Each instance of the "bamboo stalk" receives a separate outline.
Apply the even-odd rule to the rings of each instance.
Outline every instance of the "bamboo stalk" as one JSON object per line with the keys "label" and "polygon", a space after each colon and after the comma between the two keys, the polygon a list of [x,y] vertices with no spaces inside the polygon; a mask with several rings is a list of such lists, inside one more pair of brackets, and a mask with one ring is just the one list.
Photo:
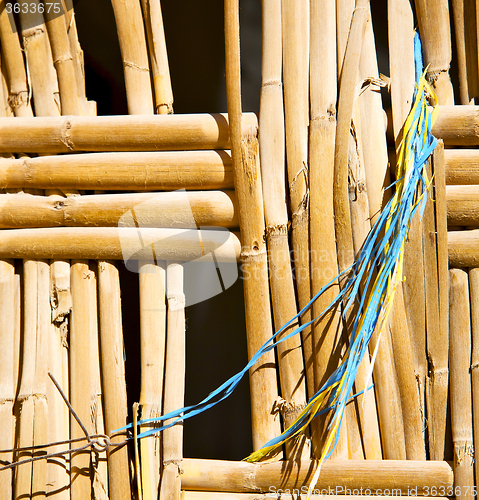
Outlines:
{"label": "bamboo stalk", "polygon": [[74,155],[44,156],[33,158],[1,158],[0,163],[0,186],[7,189],[24,187],[41,188],[127,190],[143,191],[154,190],[200,189],[204,190],[219,189],[231,189],[233,185],[233,176],[230,153],[226,151],[195,151],[189,152],[175,151],[175,152],[97,153]]}
{"label": "bamboo stalk", "polygon": [[[284,103],[284,124],[286,136],[286,160],[289,189],[292,231],[292,241],[296,286],[299,308],[303,309],[311,299],[311,293],[309,251],[309,174],[308,170],[309,80],[309,0],[282,0],[282,20]],[[302,331],[304,362],[301,357],[300,341],[295,339],[296,346],[292,343],[288,348],[292,349],[288,363],[291,367],[289,387],[296,387],[295,394],[289,390],[285,395],[283,377],[281,377],[283,398],[292,402],[297,408],[291,416],[291,422],[295,420],[301,408],[306,402],[306,384],[302,374],[307,366],[310,389],[314,379],[313,356],[313,342],[310,326]],[[311,312],[309,308],[300,319],[303,324],[311,321]],[[309,445],[306,441],[303,451],[303,458],[309,456]]]}
{"label": "bamboo stalk", "polygon": [[[0,449],[13,449],[15,440],[15,420],[13,411],[16,389],[14,377],[15,343],[15,272],[13,261],[3,260],[0,263],[0,316],[2,320],[2,326],[0,330],[0,342],[2,346],[0,353],[0,427],[2,431],[0,435]],[[0,497],[7,499],[12,499],[13,470],[7,470],[0,473]],[[0,453],[0,459],[1,463],[13,461],[13,453]]]}
{"label": "bamboo stalk", "polygon": [[[81,115],[81,103],[79,93],[77,86],[77,76],[75,70],[75,62],[72,56],[65,20],[65,11],[63,3],[59,2],[52,8],[45,8],[45,13],[46,25],[51,46],[53,62],[58,78],[62,115]],[[55,7],[59,7],[60,13],[55,13]]]}
{"label": "bamboo stalk", "polygon": [[[322,464],[316,488],[345,487],[352,489],[366,486],[373,493],[386,488],[397,488],[396,493],[404,495],[417,487],[417,494],[422,493],[432,486],[452,488],[453,482],[453,474],[450,466],[445,462],[425,461],[367,460],[328,460]],[[259,464],[215,460],[183,459],[182,489],[187,490],[199,490],[259,493],[264,492],[271,492],[271,487],[285,489],[299,488],[308,484],[316,467],[310,460],[291,462],[287,461]]]}
{"label": "bamboo stalk", "polygon": [[475,230],[459,231],[448,231],[448,246],[449,266],[454,267],[479,267],[479,253],[478,249],[479,241],[479,229],[473,229]]}
{"label": "bamboo stalk", "polygon": [[16,228],[66,226],[84,226],[155,227],[196,228],[210,226],[216,226],[234,229],[238,224],[234,195],[233,191],[191,192],[152,193],[105,194],[66,198],[56,196],[0,195],[0,228]]}
{"label": "bamboo stalk", "polygon": [[47,259],[78,259],[82,257],[90,259],[108,260],[123,259],[127,262],[130,258],[152,260],[152,244],[156,257],[161,260],[174,256],[178,260],[185,261],[196,260],[200,262],[213,260],[213,256],[219,262],[236,262],[240,256],[240,242],[234,233],[208,230],[202,231],[178,229],[127,228],[70,228],[40,228],[36,229],[24,229],[5,231],[0,241],[0,258],[26,258],[30,256]]}
{"label": "bamboo stalk", "polygon": [[[50,263],[50,300],[52,312],[51,319],[53,324],[50,329],[49,338],[48,370],[55,378],[61,386],[65,394],[69,394],[68,357],[68,347],[67,343],[69,314],[71,309],[70,276],[70,264],[66,261],[55,261]],[[47,398],[49,409],[48,434],[48,442],[56,442],[70,439],[69,418],[69,412],[59,392],[51,381],[47,386]],[[47,466],[47,497],[57,500],[70,500],[69,486],[70,482],[69,465],[65,457],[60,456],[48,459]],[[65,449],[60,445],[49,449],[49,452],[59,452]]]}
{"label": "bamboo stalk", "polygon": [[[284,179],[284,127],[281,70],[282,53],[281,46],[281,1],[263,2],[263,50],[262,85],[260,119],[260,148],[261,168],[267,243],[269,252],[270,282],[275,330],[282,328],[290,319],[296,316],[297,311],[288,239],[288,219],[286,203],[286,191]],[[278,363],[282,397],[284,402],[280,407],[286,429],[294,422],[305,403],[305,388],[304,381],[299,389],[298,383],[302,378],[303,364],[300,339],[296,336],[278,346]],[[298,327],[298,322],[294,322],[281,335],[286,336]],[[294,451],[288,446],[286,455],[291,455]],[[299,444],[300,453],[303,444]]]}
{"label": "bamboo stalk", "polygon": [[460,498],[473,498],[472,488],[474,485],[473,448],[472,402],[470,373],[471,363],[471,337],[469,291],[468,277],[467,272],[459,269],[451,269],[449,273],[450,287],[449,329],[450,335],[449,352],[450,374],[450,397],[452,438],[454,445],[454,470],[455,488],[459,487]]}
{"label": "bamboo stalk", "polygon": [[[251,125],[246,129],[247,114],[242,115],[241,107],[239,49],[238,0],[225,0],[226,79],[235,190],[239,209],[239,218],[242,237],[241,257],[244,280],[245,307],[248,353],[250,359],[271,335],[273,331],[270,308],[266,246],[263,239],[265,230],[262,193],[258,159],[257,127]],[[250,384],[252,415],[253,447],[257,449],[279,433],[279,423],[272,414],[271,410],[277,398],[277,386],[274,354],[272,351],[250,369]]]}
{"label": "bamboo stalk", "polygon": [[[140,322],[141,348],[141,379],[140,400],[142,420],[162,416],[164,381],[164,374],[166,338],[166,313],[165,292],[166,264],[162,262],[157,263],[153,262],[141,262],[139,266]],[[140,441],[141,461],[141,479],[143,500],[153,500],[157,498],[160,478],[161,450],[161,435],[155,435]],[[141,430],[148,430],[147,424]]]}
{"label": "bamboo stalk", "polygon": [[[71,282],[72,306],[70,336],[70,402],[83,424],[89,428],[91,420],[90,412],[91,394],[91,369],[89,360],[91,355],[90,334],[91,323],[90,290],[89,281],[91,277],[88,262],[84,260],[78,260],[71,263]],[[82,500],[91,495],[92,481],[90,474],[90,452],[87,448],[87,451],[77,452],[71,455],[70,463],[71,477],[71,500]],[[72,415],[70,421],[70,434],[72,439],[84,437],[84,433]]]}
{"label": "bamboo stalk", "polygon": [[471,226],[475,227],[479,226],[479,205],[478,201],[479,195],[479,185],[453,185],[446,188],[447,210],[447,221],[449,225],[464,226]]}
{"label": "bamboo stalk", "polygon": [[424,0],[415,0],[415,4],[417,16],[425,57],[425,65],[428,65],[427,78],[435,90],[438,98],[439,104],[454,104],[454,98],[452,85],[449,75],[449,70],[452,54],[448,0],[440,0],[431,3]]}
{"label": "bamboo stalk", "polygon": [[479,144],[479,106],[440,106],[436,122],[432,128],[432,133],[435,137],[443,139],[445,145],[452,145],[471,146]]}
{"label": "bamboo stalk", "polygon": [[[126,425],[127,421],[127,400],[125,375],[123,336],[121,314],[119,271],[113,262],[101,261],[98,264],[98,291],[100,334],[101,366],[105,421],[105,431],[109,436],[112,431]],[[124,446],[119,448],[109,448],[108,453],[108,479],[109,499],[116,500],[131,497],[128,453],[128,449]],[[112,440],[117,442],[122,441],[122,436]]]}
{"label": "bamboo stalk", "polygon": [[20,23],[22,28],[23,46],[31,82],[35,115],[44,117],[49,116],[53,117],[60,115],[59,104],[57,101],[58,95],[58,89],[55,70],[53,64],[51,49],[45,25],[43,16],[40,12],[39,5],[39,0],[33,0],[26,12],[22,8],[20,11]]}
{"label": "bamboo stalk", "polygon": [[2,46],[2,51],[8,75],[9,93],[8,101],[16,116],[33,117],[30,101],[29,90],[22,51],[18,35],[13,29],[15,25],[15,21],[12,13],[8,13],[6,8],[2,8],[0,14],[0,38]]}
{"label": "bamboo stalk", "polygon": [[[273,498],[270,493],[261,494],[241,493],[209,492],[207,491],[182,491],[182,500],[256,500],[269,499]],[[353,490],[348,488],[339,487],[337,488],[330,487],[321,489],[317,488],[313,490],[319,494],[312,494],[309,498],[313,500],[322,500],[326,494],[330,500],[372,500],[376,497],[359,494],[357,496],[352,492],[361,493],[360,489]],[[301,495],[293,498],[305,498],[308,488],[303,486],[303,488],[289,489],[279,488],[272,490],[272,494],[293,495]],[[412,500],[419,500],[423,498],[419,496],[407,496]],[[393,496],[381,495],[385,500],[394,498]],[[434,497],[440,500],[446,500],[447,497]],[[337,491],[338,495],[334,495],[335,491]]]}
{"label": "bamboo stalk", "polygon": [[[479,436],[479,374],[478,370],[479,364],[479,281],[478,268],[469,269],[468,275],[469,279],[470,304],[471,318],[472,347],[471,364],[472,394],[472,404],[473,430],[474,436]],[[474,459],[474,465],[477,487],[477,479],[479,471],[479,464]]]}
{"label": "bamboo stalk", "polygon": [[[184,406],[185,368],[185,298],[183,288],[183,278],[184,270],[182,264],[169,261],[167,265],[166,282],[166,293],[168,309],[167,316],[167,328],[164,391],[164,414]],[[180,423],[163,431],[162,441],[163,449],[163,457],[162,476],[160,490],[160,498],[179,500],[181,493],[181,482],[183,451],[183,425]],[[165,421],[166,425],[170,421]]]}
{"label": "bamboo stalk", "polygon": [[[336,26],[334,22],[336,7],[334,0],[316,0],[311,3],[310,85],[311,114],[309,143],[310,159],[310,195],[311,279],[312,295],[315,295],[338,274],[333,207],[333,183],[334,143],[336,123]],[[314,379],[315,384],[313,395],[324,384],[338,362],[338,353],[332,356],[337,339],[340,317],[339,310],[327,314],[324,318],[313,325]],[[326,417],[318,417],[312,423],[313,456],[319,457],[324,446]],[[328,306],[340,291],[336,282],[324,292],[313,304],[313,317],[318,317]]]}
{"label": "bamboo stalk", "polygon": [[479,184],[479,151],[471,149],[444,149],[446,185]]}
{"label": "bamboo stalk", "polygon": [[[216,149],[228,149],[230,146],[227,115],[219,114],[199,114],[197,115],[166,115],[144,116],[58,117],[20,118],[14,121],[7,118],[0,118],[0,152],[70,153],[77,151],[142,151]],[[244,134],[256,125],[256,116],[252,113],[244,113],[241,130]],[[135,129],[135,134],[130,133]]]}
{"label": "bamboo stalk", "polygon": [[112,0],[113,7],[122,56],[129,114],[153,114],[154,109],[150,77],[150,73],[146,41],[141,10],[138,0]]}
{"label": "bamboo stalk", "polygon": [[173,113],[173,95],[170,78],[166,45],[160,1],[161,0],[142,0],[142,5],[147,34],[155,100],[155,112],[158,114],[168,114]]}

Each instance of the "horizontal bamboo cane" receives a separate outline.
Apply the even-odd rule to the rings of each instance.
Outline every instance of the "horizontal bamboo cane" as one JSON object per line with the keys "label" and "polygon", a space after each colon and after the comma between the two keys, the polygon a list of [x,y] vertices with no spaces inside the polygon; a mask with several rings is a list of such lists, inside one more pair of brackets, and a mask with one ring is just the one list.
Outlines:
{"label": "horizontal bamboo cane", "polygon": [[[0,118],[0,152],[17,152],[54,153],[82,151],[143,151],[213,149],[226,149],[230,148],[228,130],[228,116],[224,114],[201,114],[187,115],[158,115],[82,117],[62,117],[18,118],[14,120],[7,118]],[[242,120],[242,130],[247,131],[257,124],[256,116],[252,113],[244,113]]]}
{"label": "horizontal bamboo cane", "polygon": [[[141,228],[51,228],[25,229],[4,231],[0,243],[0,258],[23,258],[29,256],[45,259],[97,259],[106,260],[123,259],[127,262],[130,258],[154,262],[154,258],[163,260],[174,258],[179,261],[188,261],[198,259],[198,261],[210,261],[214,259],[220,262],[236,262],[240,253],[240,243],[236,235],[227,231]],[[154,244],[154,254],[152,249]]]}
{"label": "horizontal bamboo cane", "polygon": [[211,226],[230,228],[239,227],[234,193],[217,191],[209,192],[185,192],[108,194],[74,197],[18,195],[0,195],[0,228],[15,228],[69,226],[83,226],[154,227],[197,228]]}
{"label": "horizontal bamboo cane", "polygon": [[479,106],[440,106],[437,119],[432,129],[432,134],[437,137],[443,139],[445,145],[458,145],[467,146],[479,144]]}
{"label": "horizontal bamboo cane", "polygon": [[450,225],[479,227],[479,185],[462,185],[460,186],[449,186],[446,188],[447,210],[447,220]]}
{"label": "horizontal bamboo cane", "polygon": [[446,184],[451,185],[474,184],[479,184],[479,150],[467,149],[446,149],[444,153],[446,165],[445,167],[446,173]]}
{"label": "horizontal bamboo cane", "polygon": [[[373,492],[387,488],[397,488],[403,495],[417,487],[418,494],[424,494],[433,486],[438,487],[438,493],[441,487],[448,488],[453,485],[453,475],[451,467],[445,462],[437,461],[355,460],[329,460],[322,464],[321,472],[316,488],[344,486],[350,488],[367,487]],[[182,489],[189,490],[227,491],[234,492],[269,492],[271,487],[287,489],[299,488],[309,482],[317,465],[309,461],[281,462],[258,464],[228,461],[192,459],[183,459]]]}
{"label": "horizontal bamboo cane", "polygon": [[6,189],[31,187],[45,189],[49,188],[99,190],[128,190],[225,189],[233,188],[233,175],[230,152],[222,150],[217,151],[199,151],[98,153],[48,156],[0,159],[0,187]]}
{"label": "horizontal bamboo cane", "polygon": [[463,231],[448,231],[448,243],[449,265],[452,267],[479,267],[479,229]]}
{"label": "horizontal bamboo cane", "polygon": [[[272,489],[270,493],[261,494],[241,493],[210,492],[204,491],[183,491],[182,496],[182,500],[269,500],[277,498],[279,494],[286,495],[280,498],[294,498],[299,500],[307,498],[308,487],[306,487],[294,489],[286,489],[282,488]],[[354,489],[340,487],[336,488],[332,487],[330,488],[316,488],[312,491],[316,491],[321,494],[312,494],[309,498],[312,500],[324,500],[324,495],[327,495],[328,500],[374,500],[378,497],[361,494],[363,492],[369,492],[365,487]],[[424,497],[408,495],[408,500],[418,500]],[[394,496],[384,495],[380,496],[385,500],[395,498]],[[446,500],[447,497],[434,497],[438,500]],[[338,494],[333,494],[337,491]],[[295,495],[290,497],[289,495]]]}

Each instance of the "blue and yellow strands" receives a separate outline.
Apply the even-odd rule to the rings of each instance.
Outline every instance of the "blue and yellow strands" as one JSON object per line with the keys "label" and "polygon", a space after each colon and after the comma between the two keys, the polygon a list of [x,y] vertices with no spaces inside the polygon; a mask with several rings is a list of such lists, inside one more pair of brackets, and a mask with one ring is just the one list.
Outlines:
{"label": "blue and yellow strands", "polygon": [[389,189],[394,189],[394,195],[390,198],[366,239],[355,263],[343,273],[345,283],[339,294],[320,316],[305,324],[279,339],[280,334],[300,317],[329,286],[337,282],[341,275],[337,277],[319,291],[308,305],[278,331],[262,346],[245,367],[210,394],[197,405],[185,407],[157,418],[137,421],[139,425],[169,420],[169,424],[142,432],[137,438],[149,436],[205,411],[229,396],[249,369],[267,352],[275,348],[278,344],[299,333],[332,309],[341,306],[344,319],[353,308],[357,310],[349,338],[349,346],[342,362],[321,388],[309,401],[295,422],[280,435],[271,440],[244,460],[251,462],[260,461],[278,449],[287,441],[301,435],[316,416],[322,413],[331,412],[326,442],[315,474],[311,483],[310,490],[316,485],[322,463],[330,456],[337,443],[346,405],[350,398],[358,367],[365,355],[369,355],[368,349],[369,341],[376,328],[380,333],[385,325],[390,312],[397,285],[402,278],[402,268],[405,245],[412,219],[418,211],[423,213],[431,180],[427,178],[426,163],[438,141],[430,133],[437,111],[435,94],[426,81],[423,69],[421,47],[418,33],[415,37],[416,85],[413,106],[403,127],[403,136],[397,160],[396,181]]}

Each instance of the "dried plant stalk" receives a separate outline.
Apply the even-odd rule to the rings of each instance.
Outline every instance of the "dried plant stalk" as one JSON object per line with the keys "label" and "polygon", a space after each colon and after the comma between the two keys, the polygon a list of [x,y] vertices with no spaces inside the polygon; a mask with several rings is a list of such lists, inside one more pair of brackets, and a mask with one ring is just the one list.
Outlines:
{"label": "dried plant stalk", "polygon": [[452,267],[479,267],[479,253],[478,249],[479,239],[479,229],[472,229],[474,230],[462,231],[448,231],[448,249],[449,265]]}
{"label": "dried plant stalk", "polygon": [[[140,305],[141,361],[141,385],[140,394],[141,418],[146,419],[162,416],[164,381],[165,349],[166,345],[166,304],[165,300],[166,284],[166,262],[142,262],[139,267]],[[141,462],[141,477],[143,500],[153,500],[157,498],[160,479],[161,461],[161,435],[156,435],[144,439],[140,442]],[[148,430],[147,424],[141,430]]]}
{"label": "dried plant stalk", "polygon": [[144,115],[153,114],[154,109],[146,41],[141,9],[138,0],[112,0],[112,2],[123,61],[125,81],[129,114],[140,114]]}
{"label": "dried plant stalk", "polygon": [[[185,368],[185,298],[183,288],[183,280],[184,270],[182,264],[168,261],[166,277],[166,292],[168,309],[167,316],[167,328],[163,412],[167,413],[184,406]],[[180,423],[163,431],[162,441],[163,449],[163,459],[162,476],[160,490],[160,498],[166,498],[174,500],[180,500],[183,451],[183,425]]]}
{"label": "dried plant stalk", "polygon": [[173,94],[171,84],[163,23],[160,0],[141,0],[145,22],[149,48],[152,75],[155,98],[155,110],[157,114],[166,114],[173,113]]}
{"label": "dried plant stalk", "polygon": [[[114,430],[127,425],[127,402],[125,374],[123,336],[121,315],[120,284],[118,270],[114,263],[101,260],[98,264],[98,289],[101,365],[101,373],[103,392],[105,423],[105,430],[108,435]],[[127,446],[119,448],[110,448],[108,454],[108,479],[109,499],[116,500],[131,497],[128,453]],[[112,441],[122,441],[122,435]]]}
{"label": "dried plant stalk", "polygon": [[[185,491],[183,494],[183,500],[258,500],[267,499],[270,494],[231,493],[198,491]],[[374,497],[370,497],[362,495],[347,495],[348,500],[373,500]],[[321,500],[324,495],[316,495],[314,494],[310,496],[310,500]],[[337,500],[346,500],[347,497],[337,496],[333,497]],[[412,496],[410,500],[421,500],[422,497]],[[446,500],[447,497],[435,497],[439,500]],[[385,496],[386,499],[392,499],[393,497]]]}
{"label": "dried plant stalk", "polygon": [[471,324],[468,275],[466,271],[458,269],[451,269],[449,273],[450,293],[449,326],[450,340],[449,347],[451,424],[454,447],[454,472],[455,486],[464,491],[460,498],[473,498],[472,489],[474,485],[474,467],[472,408],[471,381],[470,375],[471,361]]}
{"label": "dried plant stalk", "polygon": [[233,191],[192,192],[152,193],[104,194],[66,198],[57,196],[7,195],[0,195],[0,228],[71,226],[128,227],[158,227],[193,228],[218,226],[228,228],[238,227],[238,219]]}
{"label": "dried plant stalk", "polygon": [[[263,239],[265,230],[262,191],[258,159],[257,126],[250,126],[243,132],[247,116],[241,113],[238,0],[226,0],[225,7],[226,79],[235,190],[238,203],[242,244],[241,257],[244,279],[245,308],[248,351],[248,355],[250,359],[271,335],[273,331],[270,308],[266,246]],[[279,434],[279,422],[272,414],[271,410],[277,398],[277,385],[274,355],[272,351],[250,369],[250,383],[252,414],[253,448],[257,449],[264,445],[268,440]],[[248,171],[248,176],[243,174]]]}
{"label": "dried plant stalk", "polygon": [[[469,280],[471,321],[472,343],[471,369],[472,387],[472,403],[473,427],[474,435],[478,436],[479,428],[479,374],[478,370],[479,364],[479,273],[479,268],[474,268],[469,270],[468,274]],[[479,464],[474,459],[474,466],[476,478],[479,472]]]}
{"label": "dried plant stalk", "polygon": [[[2,320],[2,326],[0,330],[0,342],[2,346],[0,353],[0,426],[2,430],[0,434],[0,449],[13,449],[15,438],[15,420],[13,411],[16,389],[14,377],[15,343],[15,272],[13,261],[3,260],[0,263],[0,316]],[[7,470],[0,473],[0,497],[8,499],[12,499],[13,470]],[[13,461],[13,453],[1,453],[0,457],[1,463]]]}
{"label": "dried plant stalk", "polygon": [[0,163],[0,185],[8,189],[25,187],[40,188],[82,189],[129,190],[133,191],[193,189],[209,190],[233,188],[233,173],[230,154],[226,151],[200,151],[184,152],[177,151],[173,152],[115,153],[97,153],[74,155],[45,156],[17,159],[13,158],[3,159]]}
{"label": "dried plant stalk", "polygon": [[[72,261],[71,270],[71,282],[72,306],[70,336],[70,402],[81,421],[89,429],[91,420],[91,368],[89,361],[91,354],[91,345],[90,330],[91,326],[90,287],[89,281],[91,277],[88,261],[82,260]],[[91,495],[92,481],[90,474],[90,450],[78,452],[71,455],[70,465],[71,471],[71,500],[83,500]],[[70,434],[72,439],[84,437],[84,433],[72,415],[70,421]],[[72,448],[76,445],[72,444]]]}

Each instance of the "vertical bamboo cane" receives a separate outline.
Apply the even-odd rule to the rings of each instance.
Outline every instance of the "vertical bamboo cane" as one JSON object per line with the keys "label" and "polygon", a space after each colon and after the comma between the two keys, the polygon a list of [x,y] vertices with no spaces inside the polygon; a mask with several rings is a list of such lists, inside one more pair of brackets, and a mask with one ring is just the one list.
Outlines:
{"label": "vertical bamboo cane", "polygon": [[[2,431],[0,435],[0,449],[14,449],[15,420],[13,413],[13,407],[16,389],[14,382],[15,336],[15,285],[14,280],[15,272],[13,261],[0,260],[0,315],[2,322],[0,329],[0,343],[3,347],[0,351],[0,427]],[[12,499],[13,470],[7,470],[0,473],[0,498]],[[13,453],[0,454],[0,462],[11,462],[13,458]]]}
{"label": "vertical bamboo cane", "polygon": [[438,98],[439,104],[454,104],[454,98],[452,85],[449,75],[449,69],[451,61],[451,39],[448,0],[438,0],[434,2],[429,2],[426,0],[415,0],[416,11],[425,57],[425,65],[429,65],[427,77],[434,88]]}
{"label": "vertical bamboo cane", "polygon": [[[70,266],[68,261],[55,261],[50,263],[50,301],[52,308],[52,320],[53,324],[49,331],[49,340],[48,369],[61,386],[64,393],[68,395],[68,365],[65,366],[65,359],[68,363],[67,341],[68,331],[68,318],[71,308],[70,279]],[[49,408],[48,441],[52,442],[68,440],[70,436],[69,427],[69,412],[60,394],[54,385],[50,381],[47,385],[47,397]],[[47,465],[47,497],[56,500],[70,500],[69,486],[70,482],[69,473],[69,467],[66,459],[60,456],[49,459]],[[51,452],[58,452],[64,449],[61,445],[48,450]]]}
{"label": "vertical bamboo cane", "polygon": [[[163,386],[165,355],[166,327],[165,279],[166,275],[164,262],[155,264],[151,263],[141,263],[139,268],[140,320],[141,344],[141,387],[140,392],[141,418],[145,419],[157,417],[162,414]],[[141,461],[141,479],[143,495],[143,500],[153,500],[157,498],[160,480],[161,446],[161,434],[142,439],[140,443]],[[142,430],[148,430],[146,424]]]}
{"label": "vertical bamboo cane", "polygon": [[[91,377],[91,369],[89,361],[91,355],[90,336],[91,321],[90,288],[88,281],[91,279],[88,261],[72,261],[71,274],[72,309],[71,318],[70,341],[70,403],[84,425],[88,428],[91,421],[90,411]],[[90,475],[90,450],[72,454],[70,463],[71,473],[71,500],[83,500],[91,495],[92,482]],[[84,437],[84,434],[72,415],[70,419],[71,439]],[[76,446],[72,443],[72,448]]]}
{"label": "vertical bamboo cane", "polygon": [[468,276],[466,271],[458,269],[451,269],[449,273],[450,291],[449,332],[450,330],[449,357],[451,378],[450,383],[450,394],[452,437],[454,445],[454,468],[455,488],[459,487],[460,498],[473,498],[472,489],[474,482],[474,473],[473,464],[474,460],[473,443],[472,404],[470,370],[471,364],[471,337],[469,291]]}
{"label": "vertical bamboo cane", "polygon": [[[105,430],[108,435],[114,430],[126,425],[127,417],[127,404],[125,374],[123,337],[121,315],[120,286],[118,269],[113,262],[102,261],[98,263],[98,288],[101,360],[101,372],[103,392],[105,421]],[[131,497],[128,453],[128,449],[124,446],[120,448],[109,448],[108,453],[108,476],[109,496],[110,500],[117,500]],[[115,438],[113,442],[122,440]]]}
{"label": "vertical bamboo cane", "polygon": [[[309,33],[309,0],[282,0],[284,101],[287,167],[292,225],[292,238],[296,284],[299,306],[302,310],[311,299],[311,290],[309,260],[309,206],[308,137],[309,113],[309,36],[305,42],[304,35]],[[304,362],[310,389],[314,379],[314,371],[312,359],[312,338],[311,327],[302,331]],[[291,360],[295,367],[292,381],[299,386],[293,400],[299,407],[306,398],[304,382],[298,383],[298,375],[303,369],[299,355]],[[301,319],[302,324],[308,322],[312,319],[309,308]]]}
{"label": "vertical bamboo cane", "polygon": [[[297,314],[288,240],[284,176],[284,124],[282,99],[281,70],[282,53],[281,48],[281,2],[277,0],[272,2],[267,1],[263,2],[263,49],[262,86],[260,116],[260,147],[261,169],[270,271],[271,291],[275,329],[279,330],[288,321]],[[300,391],[296,391],[302,365],[301,347],[297,337],[278,345],[278,361],[282,394],[287,406],[283,415],[285,427],[289,427],[297,417],[298,412],[305,403],[304,384],[302,400]],[[286,335],[299,325],[296,321],[281,335]]]}
{"label": "vertical bamboo cane", "polygon": [[[311,114],[309,147],[310,153],[311,269],[312,294],[315,295],[338,274],[333,207],[333,175],[337,88],[336,77],[336,25],[334,21],[336,13],[336,0],[313,0],[311,4],[310,83]],[[337,352],[332,356],[337,339],[340,320],[339,310],[328,314],[320,321],[314,324],[313,333],[315,392],[325,383],[339,361]],[[320,457],[325,440],[326,416],[314,419],[312,425],[313,456]],[[340,291],[336,282],[318,298],[313,305],[313,317],[318,317]]]}
{"label": "vertical bamboo cane", "polygon": [[[241,130],[241,107],[240,82],[238,8],[237,0],[226,0],[225,5],[226,71],[227,93],[230,129],[231,145],[233,159],[235,192],[238,204],[242,244],[241,256],[245,299],[245,308],[248,349],[248,356],[251,358],[272,333],[269,293],[266,247],[263,239],[265,231],[262,192],[258,160],[256,129],[250,130],[243,138]],[[279,423],[272,414],[273,405],[277,398],[277,385],[273,352],[263,357],[250,371],[250,385],[252,412],[253,446],[256,450],[279,433]],[[248,176],[243,174],[248,171]]]}
{"label": "vertical bamboo cane", "polygon": [[[167,413],[184,406],[185,368],[185,298],[183,288],[183,280],[184,270],[182,264],[168,261],[166,277],[167,281],[167,301],[168,305],[167,322],[167,331],[165,371],[164,412]],[[181,464],[183,457],[183,425],[181,423],[163,431],[163,467],[160,494],[161,499],[180,500],[181,486]]]}
{"label": "vertical bamboo cane", "polygon": [[[471,309],[472,350],[471,363],[472,392],[473,428],[473,432],[476,442],[479,435],[479,346],[479,268],[474,268],[469,270],[470,305]],[[476,482],[477,487],[479,474],[479,464],[477,460],[474,460]]]}
{"label": "vertical bamboo cane", "polygon": [[138,0],[112,0],[113,7],[123,61],[128,107],[129,114],[152,114],[154,109],[150,77],[150,73],[145,34],[140,4]]}
{"label": "vertical bamboo cane", "polygon": [[148,39],[154,91],[155,93],[155,110],[157,114],[166,114],[173,113],[173,94],[171,86],[170,76],[163,23],[160,0],[142,0],[143,14],[145,22]]}
{"label": "vertical bamboo cane", "polygon": [[[452,5],[454,25],[456,48],[458,71],[459,84],[460,102],[463,106],[469,104],[471,99],[469,90],[468,77],[468,61],[466,48],[467,46],[466,40],[465,19],[465,9],[464,0],[452,0]],[[476,58],[472,58],[475,60],[477,70],[477,62]]]}

